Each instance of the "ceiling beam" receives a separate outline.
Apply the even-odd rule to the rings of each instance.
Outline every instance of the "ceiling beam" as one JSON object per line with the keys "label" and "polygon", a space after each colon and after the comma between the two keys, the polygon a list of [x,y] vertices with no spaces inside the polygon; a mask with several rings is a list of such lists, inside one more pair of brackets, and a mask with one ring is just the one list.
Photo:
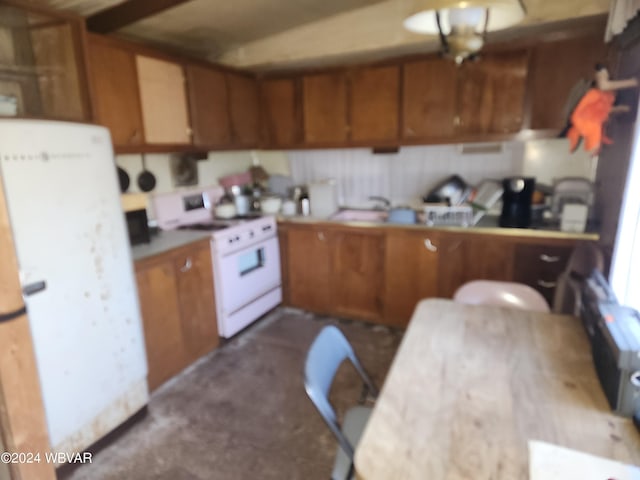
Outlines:
{"label": "ceiling beam", "polygon": [[87,28],[91,31],[104,34],[109,33],[170,8],[177,6],[190,0],[129,0],[92,15],[87,18]]}

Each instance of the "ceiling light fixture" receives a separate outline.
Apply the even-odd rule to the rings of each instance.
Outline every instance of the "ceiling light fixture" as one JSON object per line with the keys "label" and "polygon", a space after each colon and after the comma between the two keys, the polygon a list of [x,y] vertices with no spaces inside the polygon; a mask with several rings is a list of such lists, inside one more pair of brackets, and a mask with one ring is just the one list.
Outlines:
{"label": "ceiling light fixture", "polygon": [[443,54],[452,57],[459,65],[466,59],[480,51],[484,45],[487,32],[507,28],[520,22],[525,17],[525,8],[521,0],[417,0],[410,16],[404,20],[404,27],[412,32],[430,35],[440,35]]}

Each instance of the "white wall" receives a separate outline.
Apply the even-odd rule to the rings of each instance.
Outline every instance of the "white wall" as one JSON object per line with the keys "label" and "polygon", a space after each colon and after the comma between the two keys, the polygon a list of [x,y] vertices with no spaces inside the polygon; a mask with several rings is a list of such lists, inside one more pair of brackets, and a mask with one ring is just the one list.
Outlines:
{"label": "white wall", "polygon": [[[288,159],[284,152],[257,151],[233,151],[229,152],[209,152],[207,160],[197,161],[198,173],[198,186],[218,185],[218,178],[231,174],[243,172],[255,164],[262,165],[269,173],[288,175],[289,171]],[[140,190],[137,184],[137,177],[142,171],[142,156],[137,154],[116,155],[116,164],[125,169],[130,177],[130,186],[122,204],[135,205],[146,202],[149,217],[154,219],[154,213],[147,194],[140,195]],[[155,175],[157,183],[155,188],[151,193],[165,193],[195,187],[175,187],[171,176],[170,163],[171,154],[145,154],[147,169]]]}
{"label": "white wall", "polygon": [[404,147],[394,154],[374,154],[368,149],[307,150],[289,152],[291,172],[295,182],[301,184],[332,178],[337,179],[339,202],[344,205],[356,206],[367,204],[367,198],[372,195],[381,195],[390,199],[395,204],[412,203],[422,196],[443,179],[455,173],[459,175],[467,182],[474,185],[485,179],[500,179],[507,176],[520,175],[535,176],[538,182],[552,185],[554,180],[566,176],[581,176],[594,180],[597,160],[583,152],[569,153],[568,142],[565,138],[527,142],[510,142],[502,144],[465,145],[469,151],[476,145],[481,150],[490,150],[490,153],[463,153],[463,145],[447,145]]}
{"label": "white wall", "polygon": [[[219,177],[245,171],[254,164],[261,164],[269,174],[292,175],[296,184],[304,184],[329,178],[338,179],[339,204],[355,206],[368,204],[367,198],[372,195],[382,195],[392,200],[394,204],[411,203],[420,198],[444,178],[455,173],[472,185],[488,178],[500,179],[507,176],[520,175],[534,176],[539,183],[553,184],[553,180],[567,176],[581,176],[594,180],[598,160],[581,151],[570,155],[567,139],[550,139],[527,142],[512,142],[493,144],[466,145],[467,149],[479,146],[486,153],[463,153],[463,145],[446,145],[403,147],[395,154],[373,154],[370,149],[336,149],[330,150],[210,152],[207,159],[198,162],[199,186],[217,185]],[[170,169],[170,154],[147,154],[146,158],[147,168],[156,175],[157,185],[152,193],[163,193],[179,190],[173,184]],[[139,192],[136,180],[142,169],[142,156],[136,155],[118,155],[115,162],[129,173],[131,180],[130,193]],[[153,213],[147,200],[150,218]]]}

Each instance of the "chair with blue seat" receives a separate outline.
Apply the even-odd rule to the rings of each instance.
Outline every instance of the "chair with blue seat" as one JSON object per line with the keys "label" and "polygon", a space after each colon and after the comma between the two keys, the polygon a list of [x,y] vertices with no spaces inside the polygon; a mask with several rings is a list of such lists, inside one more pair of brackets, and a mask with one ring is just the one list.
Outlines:
{"label": "chair with blue seat", "polygon": [[542,295],[531,287],[527,285],[519,283],[488,280],[475,280],[464,284],[454,293],[453,300],[459,303],[474,305],[489,305],[498,306],[549,313],[550,309],[548,303]]}
{"label": "chair with blue seat", "polygon": [[338,441],[339,445],[332,473],[331,480],[341,480],[350,479],[353,474],[353,458],[355,449],[369,417],[371,411],[370,407],[360,405],[352,407],[345,414],[340,424],[335,411],[329,400],[329,392],[336,373],[343,361],[349,360],[362,379],[364,386],[372,397],[377,397],[377,389],[363,368],[353,349],[343,334],[337,327],[331,325],[323,328],[312,344],[308,352],[305,365],[305,389],[309,397]]}

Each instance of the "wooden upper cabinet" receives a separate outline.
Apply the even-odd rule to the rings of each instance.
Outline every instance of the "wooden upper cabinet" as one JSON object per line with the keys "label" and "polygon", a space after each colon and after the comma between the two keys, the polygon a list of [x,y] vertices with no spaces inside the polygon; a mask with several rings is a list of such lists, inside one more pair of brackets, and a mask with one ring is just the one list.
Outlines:
{"label": "wooden upper cabinet", "polygon": [[456,115],[456,81],[457,69],[454,62],[446,61],[438,57],[403,64],[403,95],[402,99],[403,107],[402,138],[406,140],[429,138],[447,138],[454,135],[454,119]]}
{"label": "wooden upper cabinet", "polygon": [[142,112],[146,143],[151,144],[191,144],[191,130],[188,112],[184,72],[181,65],[156,58],[138,55],[136,59]]}
{"label": "wooden upper cabinet", "polygon": [[4,97],[3,106],[8,110],[0,116],[8,116],[83,121],[92,120],[84,56],[84,20],[80,17],[49,11],[33,3],[33,11],[28,3],[0,2],[0,90],[0,95]]}
{"label": "wooden upper cabinet", "polygon": [[326,73],[303,76],[303,111],[304,141],[308,144],[319,144],[346,143],[349,137],[349,132],[347,114],[347,82],[346,75],[343,71]]}
{"label": "wooden upper cabinet", "polygon": [[232,140],[235,146],[254,147],[258,145],[260,138],[260,112],[258,98],[257,82],[255,78],[245,75],[231,73],[227,73],[226,77],[228,90]]}
{"label": "wooden upper cabinet", "polygon": [[267,146],[279,147],[294,146],[301,142],[302,132],[301,118],[297,90],[298,83],[295,78],[278,78],[276,79],[264,79],[260,81],[260,93],[263,123],[263,139]]}
{"label": "wooden upper cabinet", "polygon": [[455,121],[456,133],[461,135],[518,133],[523,125],[528,63],[528,52],[524,50],[517,51],[483,54],[477,62],[467,62],[460,66],[458,72],[457,97],[457,117]]}
{"label": "wooden upper cabinet", "polygon": [[231,131],[229,113],[229,101],[227,87],[224,73],[214,69],[192,64],[188,64],[185,69],[186,70],[190,110],[194,144],[198,146],[215,147],[224,147],[231,145]]}
{"label": "wooden upper cabinet", "polygon": [[93,97],[95,118],[97,122],[109,128],[114,146],[132,146],[144,144],[144,135],[138,88],[138,81],[134,54],[129,51],[111,45],[95,35],[89,35],[90,79],[93,86]]}
{"label": "wooden upper cabinet", "polygon": [[392,142],[398,139],[400,91],[400,68],[397,64],[393,66],[362,68],[353,72],[351,79],[350,109],[351,117],[351,141],[356,142]]}
{"label": "wooden upper cabinet", "polygon": [[530,129],[563,129],[566,125],[567,119],[564,113],[565,105],[572,89],[580,79],[592,80],[594,75],[594,68],[597,63],[607,64],[608,54],[607,48],[601,34],[584,37],[574,38],[557,42],[542,43],[534,47],[531,64],[531,81],[530,85],[531,107]]}

